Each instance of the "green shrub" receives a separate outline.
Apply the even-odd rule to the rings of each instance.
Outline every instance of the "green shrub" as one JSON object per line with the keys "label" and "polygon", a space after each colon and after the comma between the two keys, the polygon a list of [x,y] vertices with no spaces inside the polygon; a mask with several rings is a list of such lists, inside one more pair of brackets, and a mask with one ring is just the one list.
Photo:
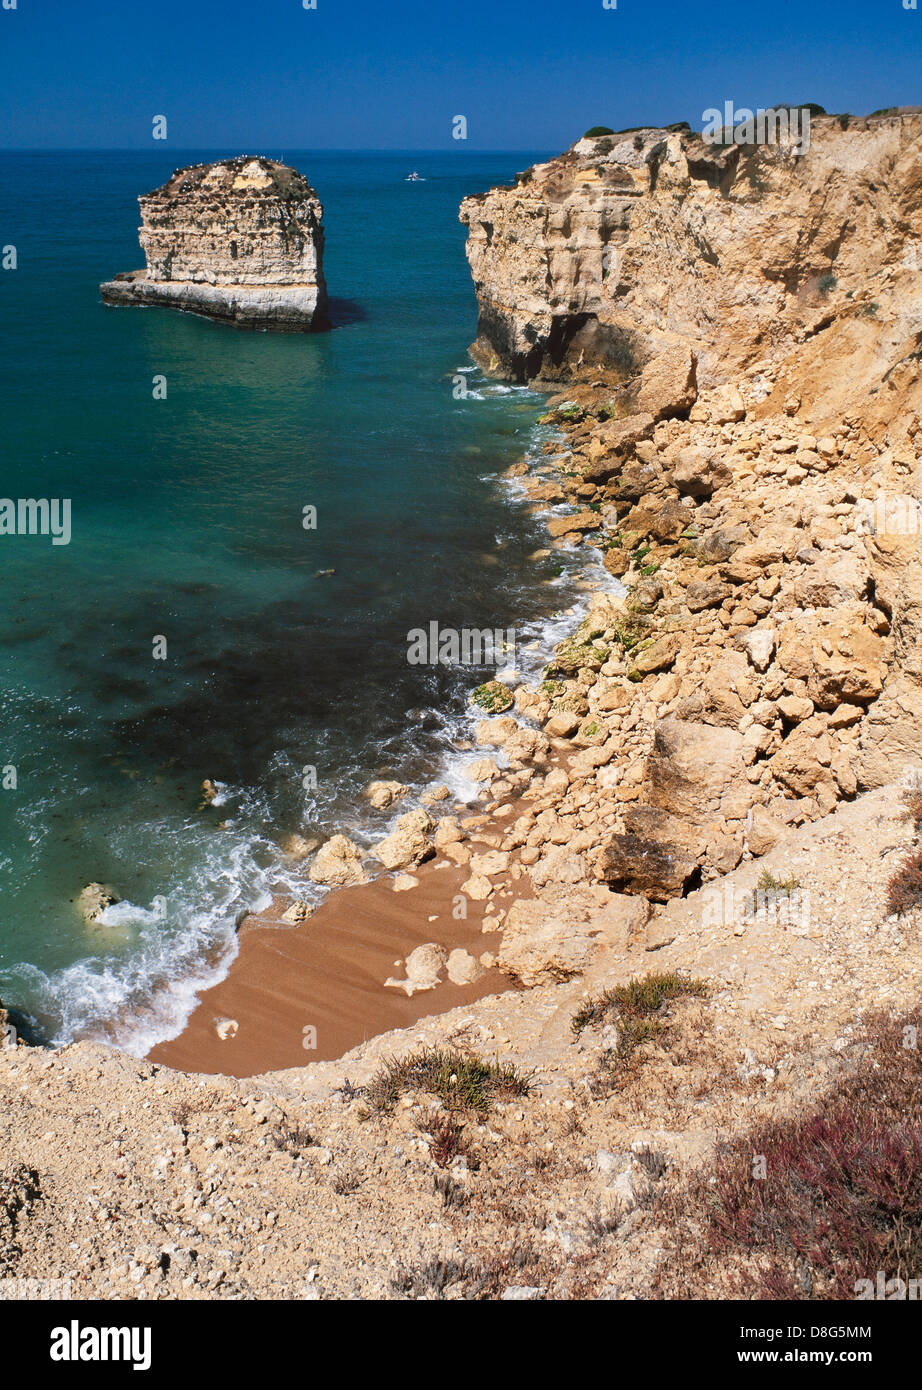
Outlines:
{"label": "green shrub", "polygon": [[701,996],[708,994],[708,986],[700,979],[682,977],[675,972],[661,973],[654,972],[606,990],[599,996],[587,1000],[572,1018],[571,1030],[577,1036],[588,1026],[597,1025],[615,1016],[627,1046],[632,1048],[645,1037],[653,1036],[660,1029],[651,1025],[664,1004],[680,997]]}
{"label": "green shrub", "polygon": [[464,1110],[482,1114],[488,1111],[492,1102],[526,1096],[530,1089],[530,1075],[520,1073],[514,1066],[483,1060],[475,1055],[436,1047],[422,1047],[401,1058],[388,1059],[367,1085],[367,1097],[372,1110],[378,1113],[387,1113],[393,1110],[401,1096],[411,1091],[423,1091],[437,1096],[449,1111]]}

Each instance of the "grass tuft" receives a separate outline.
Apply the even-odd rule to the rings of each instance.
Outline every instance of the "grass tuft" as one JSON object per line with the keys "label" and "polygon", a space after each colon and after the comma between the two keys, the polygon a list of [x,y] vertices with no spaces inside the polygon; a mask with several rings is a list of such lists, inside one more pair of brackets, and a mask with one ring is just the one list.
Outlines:
{"label": "grass tuft", "polygon": [[[708,985],[700,979],[683,977],[674,972],[651,974],[605,990],[601,995],[586,1001],[571,1020],[571,1030],[577,1036],[587,1027],[597,1025],[616,1016],[622,1037],[632,1050],[641,1042],[656,1035],[662,1028],[662,1020],[655,1017],[666,1003],[681,997],[707,995]],[[619,1040],[619,1053],[625,1046]]]}
{"label": "grass tuft", "polygon": [[411,1091],[423,1091],[437,1096],[450,1111],[466,1111],[482,1114],[487,1112],[493,1102],[528,1095],[530,1088],[531,1074],[522,1074],[514,1066],[481,1059],[475,1055],[434,1047],[422,1047],[401,1058],[389,1058],[369,1083],[367,1090],[368,1101],[372,1111],[382,1114],[391,1112],[401,1096]]}

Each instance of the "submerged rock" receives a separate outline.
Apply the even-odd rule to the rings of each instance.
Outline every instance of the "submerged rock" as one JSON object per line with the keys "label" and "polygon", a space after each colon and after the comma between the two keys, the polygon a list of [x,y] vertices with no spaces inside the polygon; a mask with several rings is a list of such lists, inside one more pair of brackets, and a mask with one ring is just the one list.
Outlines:
{"label": "submerged rock", "polygon": [[397,781],[391,780],[378,780],[368,784],[363,794],[373,807],[377,809],[385,809],[407,794],[409,790],[408,786]]}
{"label": "submerged rock", "polygon": [[306,838],[296,831],[284,837],[281,843],[281,848],[285,857],[294,861],[299,861],[307,857],[317,849],[321,842],[315,837]]}
{"label": "submerged rock", "polygon": [[89,924],[97,923],[103,911],[108,907],[122,900],[112,887],[96,882],[91,882],[82,891],[77,899],[77,905],[85,921]]}

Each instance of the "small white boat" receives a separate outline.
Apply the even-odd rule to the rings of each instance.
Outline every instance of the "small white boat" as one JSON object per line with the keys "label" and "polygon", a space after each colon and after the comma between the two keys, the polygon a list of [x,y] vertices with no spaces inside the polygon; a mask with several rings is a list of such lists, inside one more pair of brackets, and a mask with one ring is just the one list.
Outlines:
{"label": "small white boat", "polygon": [[407,176],[405,181],[426,181],[418,172],[414,171]]}

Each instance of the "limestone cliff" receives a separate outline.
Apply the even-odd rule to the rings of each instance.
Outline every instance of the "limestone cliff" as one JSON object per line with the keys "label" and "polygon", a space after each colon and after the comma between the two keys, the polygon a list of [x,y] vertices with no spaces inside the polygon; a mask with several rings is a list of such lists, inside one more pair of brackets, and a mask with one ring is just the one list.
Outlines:
{"label": "limestone cliff", "polygon": [[116,305],[167,305],[247,327],[305,331],[329,328],[326,288],[322,264],[323,245],[322,206],[307,179],[296,170],[263,157],[239,158],[180,169],[161,187],[139,198],[141,212],[140,243],[146,258],[146,269],[119,276],[101,286],[103,301]]}
{"label": "limestone cliff", "polygon": [[897,276],[904,276],[887,366],[915,347],[922,316],[918,271],[922,261],[922,120],[916,109],[875,118],[819,117],[813,120],[809,148],[800,155],[791,145],[713,145],[686,127],[647,129],[580,141],[560,157],[520,174],[516,185],[464,200],[460,218],[469,228],[467,251],[481,311],[474,355],[488,371],[520,380],[624,380],[669,345],[683,343],[695,353],[703,386],[729,379],[765,354],[791,349],[830,325],[849,339],[853,374],[880,377],[875,326],[861,321],[869,302],[882,303]]}

